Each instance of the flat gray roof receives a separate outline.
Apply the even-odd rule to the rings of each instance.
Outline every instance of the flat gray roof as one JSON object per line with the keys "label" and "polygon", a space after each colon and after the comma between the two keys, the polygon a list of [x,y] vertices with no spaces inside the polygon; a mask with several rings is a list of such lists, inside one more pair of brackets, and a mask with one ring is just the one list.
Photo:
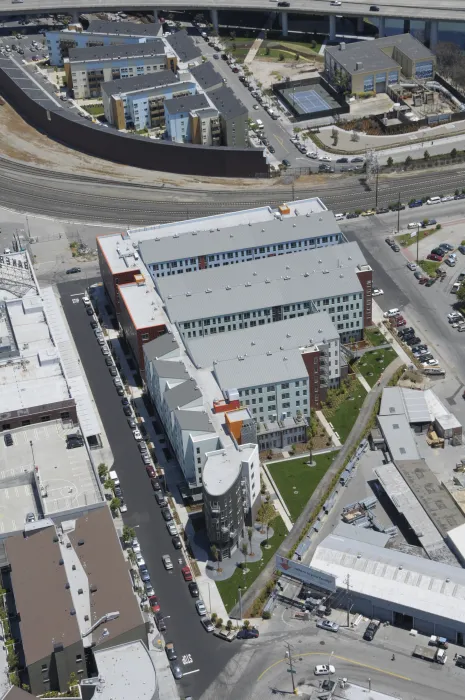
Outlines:
{"label": "flat gray roof", "polygon": [[159,698],[158,686],[162,684],[162,679],[158,677],[151,654],[143,642],[139,640],[124,644],[101,649],[97,646],[93,651],[98,671],[98,677],[103,681],[97,686],[98,690],[94,696],[100,700],[127,700],[128,688],[130,688],[132,697],[138,700],[155,700]]}
{"label": "flat gray roof", "polygon": [[102,91],[108,96],[121,93],[124,94],[140,91],[154,89],[163,86],[179,82],[178,77],[170,70],[164,70],[153,73],[137,76],[130,78],[124,78],[102,83],[101,86]]}
{"label": "flat gray roof", "polygon": [[182,362],[176,362],[159,360],[155,359],[152,364],[156,370],[158,377],[162,378],[179,379],[186,380],[190,378],[186,368]]}
{"label": "flat gray roof", "polygon": [[186,347],[196,367],[212,367],[214,361],[221,362],[227,360],[233,360],[240,356],[252,357],[266,355],[267,351],[275,352],[279,350],[290,350],[317,345],[333,340],[339,340],[339,334],[329,315],[325,311],[291,319],[284,320],[278,324],[266,324],[250,328],[242,329],[234,331],[234,343],[231,342],[231,336],[225,333],[210,335],[199,338],[186,340]]}
{"label": "flat gray roof", "polygon": [[411,461],[407,459],[396,463],[397,468],[437,528],[442,537],[446,537],[448,532],[465,523],[465,518],[447,489],[441,484],[424,460],[415,460]]}
{"label": "flat gray roof", "polygon": [[425,392],[401,387],[388,387],[383,390],[379,415],[405,415],[410,423],[427,423],[431,421],[432,417],[425,396]]}
{"label": "flat gray roof", "polygon": [[148,42],[133,44],[123,44],[87,47],[83,48],[75,48],[69,50],[69,59],[70,63],[77,61],[95,61],[109,59],[140,57],[146,57],[165,54],[165,48],[162,39],[154,39]]}
{"label": "flat gray roof", "polygon": [[144,352],[149,362],[163,357],[179,350],[179,346],[175,338],[172,333],[168,332],[149,342],[144,344]]}
{"label": "flat gray roof", "polygon": [[[337,46],[329,46],[324,50],[331,56],[351,74],[400,68],[400,64],[391,56],[396,48],[414,61],[434,59],[434,53],[409,33],[385,37],[371,41],[363,41],[347,44],[343,42]],[[362,63],[361,67],[357,69],[357,63]]]}
{"label": "flat gray roof", "polygon": [[359,542],[363,542],[381,547],[385,547],[389,541],[390,537],[386,534],[369,528],[355,527],[347,523],[339,522],[335,527],[332,534],[336,536],[340,536],[355,540]]}
{"label": "flat gray roof", "polygon": [[203,318],[207,318],[282,305],[343,295],[362,293],[363,289],[355,270],[358,259],[363,266],[365,260],[357,244],[331,246],[313,251],[304,251],[297,254],[264,258],[235,265],[209,269],[166,278],[158,278],[158,285],[171,321],[188,321]]}
{"label": "flat gray roof", "polygon": [[195,382],[190,379],[180,384],[165,392],[164,397],[166,404],[171,411],[188,405],[189,404],[202,398],[202,393],[196,385]]}
{"label": "flat gray roof", "polygon": [[195,44],[192,38],[188,34],[186,30],[180,30],[166,37],[166,40],[170,45],[179,58],[181,62],[189,62],[201,56],[202,54],[201,50]]}
{"label": "flat gray roof", "polygon": [[180,428],[191,432],[198,432],[202,433],[209,432],[216,432],[207,413],[193,410],[175,410],[174,412]]}
{"label": "flat gray roof", "polygon": [[190,69],[191,74],[199,84],[202,89],[207,91],[212,88],[222,86],[222,77],[215,69],[209,60]]}
{"label": "flat gray roof", "polygon": [[233,119],[240,116],[248,114],[248,110],[244,105],[237,97],[231,88],[223,85],[223,86],[209,92],[209,96],[215,106],[225,119]]}
{"label": "flat gray roof", "polygon": [[141,24],[127,21],[117,22],[101,20],[94,20],[89,23],[88,28],[85,33],[92,33],[116,35],[127,36],[155,37],[159,35],[162,29],[161,24],[157,22],[146,24]]}
{"label": "flat gray roof", "polygon": [[308,382],[308,373],[299,350],[276,351],[270,355],[253,356],[242,359],[237,358],[220,362],[214,366],[214,372],[220,387],[223,391],[228,389],[249,387],[303,379]]}
{"label": "flat gray roof", "polygon": [[407,417],[404,414],[400,415],[390,415],[384,416],[378,415],[378,422],[386,442],[393,461],[398,462],[398,460],[419,460],[420,456]]}
{"label": "flat gray roof", "polygon": [[336,234],[341,237],[341,231],[332,211],[321,211],[305,216],[274,218],[268,221],[248,221],[246,211],[237,225],[221,227],[221,221],[214,221],[210,228],[198,230],[193,226],[185,233],[174,231],[172,236],[157,236],[156,229],[151,239],[141,241],[139,245],[141,255],[146,265],[185,258],[267,246],[310,238],[318,238]]}
{"label": "flat gray roof", "polygon": [[170,99],[164,101],[164,108],[171,114],[177,114],[181,112],[188,112],[200,109],[210,108],[210,104],[204,94],[191,94]]}

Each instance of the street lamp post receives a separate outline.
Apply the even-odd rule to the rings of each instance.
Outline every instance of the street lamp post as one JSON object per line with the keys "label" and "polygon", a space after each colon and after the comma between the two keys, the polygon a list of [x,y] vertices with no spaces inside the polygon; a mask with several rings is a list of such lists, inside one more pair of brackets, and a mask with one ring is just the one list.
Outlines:
{"label": "street lamp post", "polygon": [[242,621],[242,599],[241,592],[241,588],[239,585],[238,590],[239,598],[240,614],[240,618]]}
{"label": "street lamp post", "polygon": [[417,226],[416,246],[416,262],[418,266],[419,260],[419,238],[420,228],[421,227]]}

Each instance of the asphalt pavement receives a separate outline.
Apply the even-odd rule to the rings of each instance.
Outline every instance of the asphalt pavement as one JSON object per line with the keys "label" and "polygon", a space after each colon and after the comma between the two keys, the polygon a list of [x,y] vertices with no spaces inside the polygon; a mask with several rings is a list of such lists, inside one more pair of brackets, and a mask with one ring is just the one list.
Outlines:
{"label": "asphalt pavement", "polygon": [[[164,640],[173,642],[185,675],[179,683],[184,694],[199,698],[204,689],[211,683],[238,648],[238,643],[229,644],[204,631],[187,586],[182,577],[178,560],[179,552],[175,550],[155,498],[136,443],[133,437],[122,409],[121,399],[116,393],[113,383],[90,325],[90,320],[82,303],[73,303],[73,296],[85,292],[85,281],[74,280],[58,285],[63,308],[114,456],[113,468],[118,474],[128,510],[123,516],[124,524],[135,528],[156,594],[159,598],[162,614],[169,617]],[[163,554],[170,554],[174,565],[174,572],[167,572],[164,568],[161,558]],[[98,280],[88,280],[90,284]]]}

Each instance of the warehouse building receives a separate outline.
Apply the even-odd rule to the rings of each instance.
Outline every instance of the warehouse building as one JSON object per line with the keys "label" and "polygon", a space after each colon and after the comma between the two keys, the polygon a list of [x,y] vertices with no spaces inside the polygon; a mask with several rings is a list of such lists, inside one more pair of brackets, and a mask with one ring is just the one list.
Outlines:
{"label": "warehouse building", "polygon": [[51,66],[63,66],[64,59],[68,57],[70,49],[104,46],[134,44],[143,44],[162,36],[162,27],[160,23],[142,24],[128,22],[95,21],[90,22],[88,29],[84,31],[80,28],[76,30],[66,29],[58,31],[47,31],[45,35]]}
{"label": "warehouse building", "polygon": [[188,340],[187,351],[197,367],[211,370],[215,375],[225,398],[238,395],[241,405],[248,407],[257,422],[271,422],[295,417],[300,414],[309,416],[310,408],[319,408],[327,393],[327,389],[339,386],[341,376],[346,376],[347,368],[341,357],[339,334],[327,313],[322,312],[284,321],[277,326],[266,324],[235,331],[233,344],[228,334],[215,334]]}
{"label": "warehouse building", "polygon": [[360,529],[348,525],[343,534],[339,531],[326,537],[317,547],[311,563],[311,569],[324,574],[334,585],[330,590],[336,589],[335,597],[342,608],[350,606],[353,613],[359,613],[369,618],[375,618],[409,630],[413,629],[422,634],[446,637],[450,642],[463,645],[465,637],[465,569],[400,552],[387,546],[388,537],[382,533],[370,532],[370,542],[363,535],[359,537]]}
{"label": "warehouse building", "polygon": [[345,240],[332,212],[326,210],[320,200],[313,199],[284,205],[277,210],[246,210],[235,215],[226,215],[144,229],[135,229],[129,232],[132,238],[141,235],[139,246],[141,255],[153,278],[162,278],[189,272],[233,265],[245,262],[338,245]]}
{"label": "warehouse building", "polygon": [[187,339],[253,327],[304,316],[319,311],[326,311],[337,328],[342,342],[362,338],[364,327],[372,325],[372,269],[366,262],[356,242],[312,251],[303,251],[291,258],[276,256],[244,263],[233,267],[206,270],[201,274],[187,273],[175,278],[158,278],[157,284],[170,320],[177,323],[183,336]]}
{"label": "warehouse building", "polygon": [[325,52],[325,72],[331,82],[336,86],[353,93],[375,92],[384,94],[390,85],[398,83],[403,78],[419,80],[430,79],[434,78],[436,59],[434,53],[409,33],[380,38],[370,41],[361,41],[348,44],[342,42],[337,46],[328,46]]}
{"label": "warehouse building", "polygon": [[94,46],[86,48],[70,49],[68,58],[64,58],[64,68],[67,79],[67,87],[73,90],[74,98],[79,99],[99,98],[101,94],[101,84],[110,81],[150,74],[165,70],[177,71],[177,58],[174,54],[166,55],[164,42],[160,39],[153,39],[152,41],[140,44]]}

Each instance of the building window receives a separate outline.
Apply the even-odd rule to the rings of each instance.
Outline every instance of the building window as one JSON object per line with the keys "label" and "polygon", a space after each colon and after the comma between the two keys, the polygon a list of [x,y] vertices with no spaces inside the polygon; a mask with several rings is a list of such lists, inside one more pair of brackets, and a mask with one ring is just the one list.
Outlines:
{"label": "building window", "polygon": [[141,336],[142,341],[148,341],[149,339],[149,333],[143,333]]}

